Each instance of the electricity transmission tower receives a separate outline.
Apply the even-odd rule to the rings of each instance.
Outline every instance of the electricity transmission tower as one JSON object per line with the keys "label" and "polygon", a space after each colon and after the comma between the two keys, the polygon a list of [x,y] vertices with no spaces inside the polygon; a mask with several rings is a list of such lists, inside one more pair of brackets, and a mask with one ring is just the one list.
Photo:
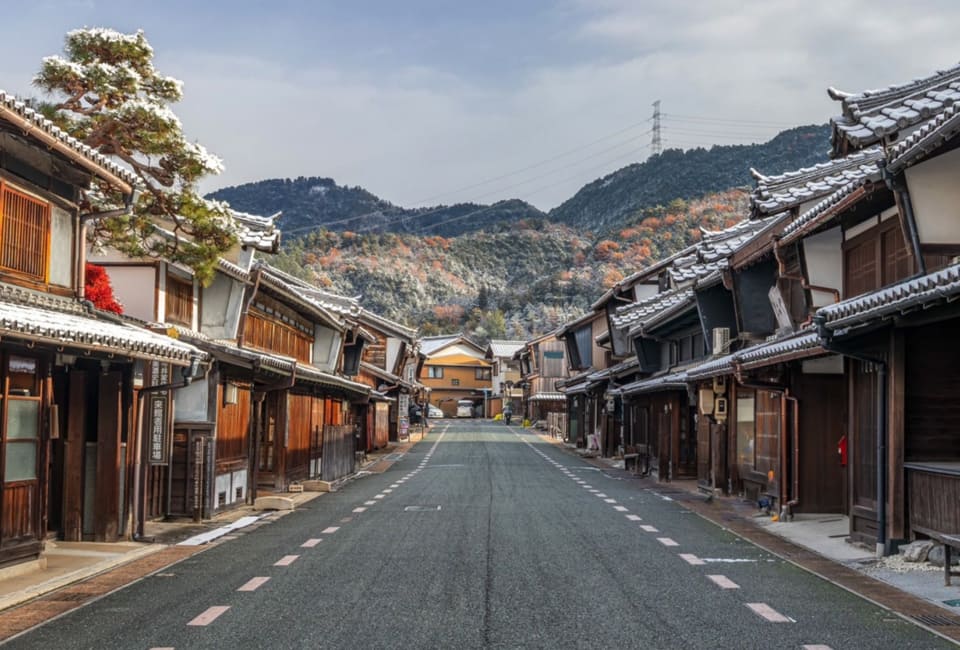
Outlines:
{"label": "electricity transmission tower", "polygon": [[653,116],[653,120],[651,146],[651,155],[657,155],[662,153],[661,124],[660,100],[656,100],[652,105],[654,109]]}

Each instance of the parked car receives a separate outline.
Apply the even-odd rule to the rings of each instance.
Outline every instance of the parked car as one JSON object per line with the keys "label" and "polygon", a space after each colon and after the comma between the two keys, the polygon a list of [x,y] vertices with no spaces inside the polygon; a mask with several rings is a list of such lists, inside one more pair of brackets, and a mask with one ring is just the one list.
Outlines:
{"label": "parked car", "polygon": [[473,401],[468,399],[460,399],[457,404],[456,418],[470,418],[475,417]]}
{"label": "parked car", "polygon": [[435,418],[441,418],[445,417],[443,411],[439,408],[433,405],[428,405],[428,418],[434,419]]}

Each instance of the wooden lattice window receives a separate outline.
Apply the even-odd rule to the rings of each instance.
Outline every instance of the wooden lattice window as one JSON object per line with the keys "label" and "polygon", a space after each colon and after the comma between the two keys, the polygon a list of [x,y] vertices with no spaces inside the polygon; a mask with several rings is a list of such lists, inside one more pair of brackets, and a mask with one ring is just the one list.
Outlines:
{"label": "wooden lattice window", "polygon": [[0,182],[0,269],[21,274],[35,280],[46,282],[48,278],[49,256],[51,225],[51,212],[49,204],[12,188]]}
{"label": "wooden lattice window", "polygon": [[193,305],[193,283],[168,274],[166,281],[166,321],[183,325],[188,327],[192,327]]}

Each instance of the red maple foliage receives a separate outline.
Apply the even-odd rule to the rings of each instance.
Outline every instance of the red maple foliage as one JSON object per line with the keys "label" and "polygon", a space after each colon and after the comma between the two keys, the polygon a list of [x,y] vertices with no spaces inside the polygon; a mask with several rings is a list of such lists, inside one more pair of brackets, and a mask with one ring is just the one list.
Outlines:
{"label": "red maple foliage", "polygon": [[95,307],[101,310],[113,312],[118,314],[122,313],[122,306],[115,298],[109,276],[103,267],[87,263],[85,270],[85,297],[93,303]]}

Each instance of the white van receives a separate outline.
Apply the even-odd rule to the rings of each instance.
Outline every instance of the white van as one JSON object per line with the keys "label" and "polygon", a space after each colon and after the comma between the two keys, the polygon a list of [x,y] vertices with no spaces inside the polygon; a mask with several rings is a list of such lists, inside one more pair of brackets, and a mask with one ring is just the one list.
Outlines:
{"label": "white van", "polygon": [[461,418],[471,418],[474,414],[474,403],[468,399],[462,399],[457,401],[457,408],[456,417]]}

